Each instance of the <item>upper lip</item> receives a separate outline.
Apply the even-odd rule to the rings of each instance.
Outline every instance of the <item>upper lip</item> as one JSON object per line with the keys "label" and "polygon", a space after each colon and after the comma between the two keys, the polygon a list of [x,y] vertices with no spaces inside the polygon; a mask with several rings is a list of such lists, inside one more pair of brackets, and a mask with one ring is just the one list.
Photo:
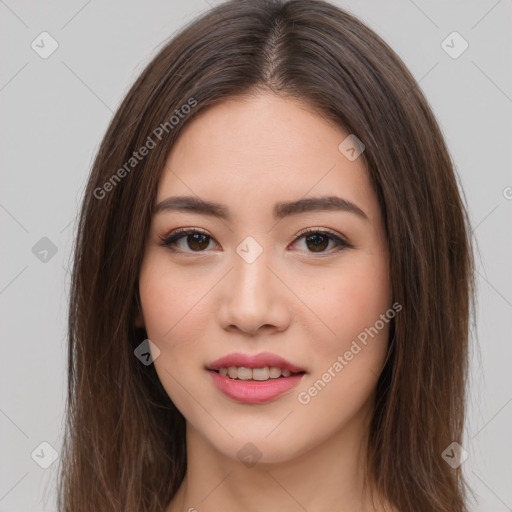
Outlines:
{"label": "upper lip", "polygon": [[213,370],[218,370],[222,367],[228,367],[232,366],[237,367],[255,368],[276,367],[283,369],[287,369],[293,373],[306,372],[303,368],[297,366],[275,354],[266,352],[252,355],[240,353],[232,353],[222,357],[208,364],[206,369]]}

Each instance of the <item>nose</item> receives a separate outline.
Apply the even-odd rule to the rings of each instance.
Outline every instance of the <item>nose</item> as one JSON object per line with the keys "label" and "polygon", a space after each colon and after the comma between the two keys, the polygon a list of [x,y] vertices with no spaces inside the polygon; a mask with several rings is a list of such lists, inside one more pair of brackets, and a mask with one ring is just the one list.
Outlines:
{"label": "nose", "polygon": [[250,263],[235,254],[233,269],[226,275],[221,292],[222,296],[218,314],[219,323],[224,330],[233,331],[237,330],[247,334],[254,335],[261,331],[283,331],[289,326],[292,316],[289,290],[283,283],[283,277],[279,278],[272,264],[265,255],[265,251],[256,260]]}

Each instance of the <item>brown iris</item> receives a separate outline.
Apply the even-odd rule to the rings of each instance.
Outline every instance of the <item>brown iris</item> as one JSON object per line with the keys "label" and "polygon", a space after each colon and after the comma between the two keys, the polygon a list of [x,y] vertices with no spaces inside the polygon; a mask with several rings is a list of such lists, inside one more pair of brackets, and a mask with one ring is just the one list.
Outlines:
{"label": "brown iris", "polygon": [[[321,252],[327,247],[329,243],[329,239],[327,236],[320,234],[313,234],[306,237],[306,243],[309,249],[313,252]],[[311,242],[312,243],[312,247],[308,244]]]}
{"label": "brown iris", "polygon": [[[206,249],[208,246],[210,236],[198,233],[194,233],[196,234],[191,234],[187,236],[187,242],[190,249],[200,251]],[[190,242],[190,240],[191,239],[194,241]]]}

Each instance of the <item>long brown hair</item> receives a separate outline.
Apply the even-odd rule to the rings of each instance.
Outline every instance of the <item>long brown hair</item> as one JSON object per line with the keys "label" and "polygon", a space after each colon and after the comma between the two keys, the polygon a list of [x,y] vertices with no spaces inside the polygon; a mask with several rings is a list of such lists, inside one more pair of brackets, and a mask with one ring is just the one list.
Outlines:
{"label": "long brown hair", "polygon": [[237,95],[268,92],[308,102],[320,115],[343,127],[363,142],[366,165],[381,207],[389,248],[393,300],[403,306],[390,331],[389,355],[376,389],[376,405],[369,437],[367,468],[374,488],[401,512],[463,512],[467,488],[460,468],[452,469],[441,456],[447,445],[462,438],[465,414],[468,340],[473,292],[473,261],[467,216],[452,162],[436,120],[415,79],[390,47],[354,16],[321,0],[255,0],[225,2],[193,21],[163,47],[138,78],[117,111],[102,141],[85,191],[76,240],[69,311],[68,386],[65,435],[58,486],[59,511],[72,512],[92,510],[161,512],[173,497],[186,473],[185,421],[164,390],[152,365],[145,366],[133,353],[147,334],[133,325],[138,308],[138,277],[160,175],[168,154],[184,126],[208,106]]}

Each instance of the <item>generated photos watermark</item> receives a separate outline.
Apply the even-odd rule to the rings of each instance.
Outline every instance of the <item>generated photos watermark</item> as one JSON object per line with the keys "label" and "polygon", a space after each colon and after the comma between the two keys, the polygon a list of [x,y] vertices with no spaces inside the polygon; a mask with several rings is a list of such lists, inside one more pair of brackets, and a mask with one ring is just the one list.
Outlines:
{"label": "generated photos watermark", "polygon": [[164,133],[168,133],[184,119],[198,103],[194,97],[188,99],[186,103],[180,106],[167,122],[161,124],[152,131],[151,135],[148,136],[145,144],[136,151],[133,152],[131,157],[100,187],[95,188],[93,192],[94,197],[100,200],[106,197],[107,193],[113,190],[118,183],[130,173],[132,169],[136,167],[162,139]]}
{"label": "generated photos watermark", "polygon": [[306,391],[302,391],[298,394],[297,399],[302,405],[306,405],[326,387],[328,383],[340,373],[354,358],[358,354],[368,345],[369,337],[372,339],[396,316],[396,313],[402,311],[402,305],[396,302],[392,305],[393,306],[380,316],[373,326],[366,328],[358,334],[357,339],[353,340],[349,349],[345,351],[342,355],[338,355],[337,359],[332,364],[313,385],[309,387]]}

